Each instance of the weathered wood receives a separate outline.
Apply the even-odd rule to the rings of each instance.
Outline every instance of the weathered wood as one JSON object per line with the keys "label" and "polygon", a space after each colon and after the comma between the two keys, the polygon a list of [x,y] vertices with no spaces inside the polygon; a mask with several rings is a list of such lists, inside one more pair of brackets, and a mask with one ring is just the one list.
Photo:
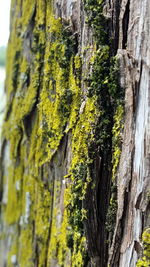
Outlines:
{"label": "weathered wood", "polygon": [[[27,0],[19,1],[13,0],[11,10],[11,29],[8,50],[6,89],[7,97],[7,108],[3,125],[1,155],[0,198],[0,267],[10,266],[30,267],[34,266],[65,267],[89,266],[94,267],[135,267],[145,248],[142,239],[142,233],[149,227],[150,153],[150,115],[149,111],[150,43],[149,35],[150,15],[150,4],[148,0],[116,0],[106,1],[54,0]],[[143,240],[148,243],[149,233]],[[148,256],[144,260],[148,266]]]}

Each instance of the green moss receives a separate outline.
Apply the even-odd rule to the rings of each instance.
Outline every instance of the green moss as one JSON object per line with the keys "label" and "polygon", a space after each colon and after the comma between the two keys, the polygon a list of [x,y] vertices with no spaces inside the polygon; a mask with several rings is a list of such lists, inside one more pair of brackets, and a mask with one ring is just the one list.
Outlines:
{"label": "green moss", "polygon": [[94,142],[91,146],[90,151],[93,159],[98,155],[106,162],[103,162],[112,178],[110,190],[110,196],[105,225],[109,235],[109,241],[111,243],[116,219],[117,205],[116,177],[121,153],[121,137],[123,130],[124,104],[123,105],[124,91],[119,84],[119,63],[117,58],[113,56],[112,42],[109,38],[109,28],[108,30],[109,21],[104,17],[103,13],[104,1],[95,1],[86,0],[84,1],[87,14],[87,22],[93,29],[96,41],[97,48],[91,62],[92,66],[93,66],[92,73],[86,80],[89,94],[89,97],[96,96],[97,100],[96,104],[100,111],[94,131]]}
{"label": "green moss", "polygon": [[122,137],[124,126],[124,91],[119,85],[119,69],[118,60],[115,56],[111,59],[111,63],[109,79],[108,84],[109,88],[108,89],[111,96],[111,101],[113,108],[113,116],[112,121],[113,119],[112,134],[112,171],[111,192],[111,196],[107,213],[106,222],[106,228],[109,233],[109,242],[111,243],[115,226],[116,221],[117,207],[117,188],[116,184],[117,178],[117,172],[118,170],[121,153],[122,145]]}
{"label": "green moss", "polygon": [[91,26],[92,29],[93,27],[95,37],[98,45],[100,44],[105,45],[109,43],[108,26],[108,19],[105,18],[103,14],[104,1],[102,0],[84,0],[84,4],[87,15],[86,20],[89,26]]}

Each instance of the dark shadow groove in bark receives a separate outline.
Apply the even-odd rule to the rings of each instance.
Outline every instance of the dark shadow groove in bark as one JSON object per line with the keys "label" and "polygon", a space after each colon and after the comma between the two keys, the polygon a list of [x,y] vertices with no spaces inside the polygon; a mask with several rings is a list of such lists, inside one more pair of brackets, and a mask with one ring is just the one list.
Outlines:
{"label": "dark shadow groove in bark", "polygon": [[129,22],[130,10],[130,0],[128,0],[128,2],[126,6],[126,8],[123,19],[122,24],[123,35],[122,48],[125,49],[126,49],[127,45],[128,31]]}

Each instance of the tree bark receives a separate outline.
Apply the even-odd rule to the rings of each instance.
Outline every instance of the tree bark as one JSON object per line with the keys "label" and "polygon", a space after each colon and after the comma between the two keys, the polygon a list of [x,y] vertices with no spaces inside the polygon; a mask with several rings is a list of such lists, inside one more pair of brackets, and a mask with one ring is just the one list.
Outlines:
{"label": "tree bark", "polygon": [[150,4],[148,0],[113,0],[109,1],[69,0],[24,0],[20,1],[12,0],[11,10],[10,35],[7,56],[7,70],[6,83],[7,105],[2,134],[0,189],[0,259],[1,267],[11,266],[30,267],[34,266],[46,267],[81,267],[124,267],[149,266],[149,254],[150,235],[148,227],[150,226],[149,211],[150,179],[150,113],[149,109],[150,97],[149,83],[150,53],[149,29],[150,21]]}

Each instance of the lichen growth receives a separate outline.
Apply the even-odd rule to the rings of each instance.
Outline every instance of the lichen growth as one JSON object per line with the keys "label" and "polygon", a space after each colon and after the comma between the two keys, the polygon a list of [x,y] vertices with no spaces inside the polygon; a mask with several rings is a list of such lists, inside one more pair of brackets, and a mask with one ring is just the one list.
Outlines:
{"label": "lichen growth", "polygon": [[150,228],[148,228],[143,232],[142,236],[143,246],[143,255],[142,259],[139,259],[136,265],[138,267],[146,267],[150,266]]}
{"label": "lichen growth", "polygon": [[112,162],[113,166],[112,173],[112,180],[115,181],[116,179],[117,169],[119,165],[119,163],[121,152],[121,148],[122,138],[121,140],[123,129],[123,121],[124,109],[122,105],[120,104],[119,104],[116,109],[116,111],[114,115],[114,125],[112,130],[113,136],[113,145],[112,149],[113,151]]}
{"label": "lichen growth", "polygon": [[108,201],[107,211],[105,219],[105,226],[108,233],[109,244],[111,244],[116,220],[117,206],[117,198],[116,177],[120,159],[122,142],[121,138],[123,131],[124,105],[124,89],[120,87],[119,76],[120,76],[119,69],[119,62],[116,56],[115,58],[112,43],[109,37],[109,31],[108,27],[109,23],[109,19],[103,16],[103,12],[104,2],[100,0],[96,1],[97,5],[92,1],[85,0],[85,7],[87,14],[87,23],[92,27],[95,36],[97,49],[91,60],[92,68],[92,72],[86,80],[90,97],[94,95],[97,97],[97,106],[99,110],[99,115],[95,126],[94,151],[91,156],[95,158],[98,154],[104,161],[104,170],[107,165],[108,173],[111,177],[109,192],[110,192],[110,197]]}
{"label": "lichen growth", "polygon": [[[12,236],[10,244],[10,252],[8,256],[8,266],[13,266],[13,261],[17,260],[17,264],[23,267],[34,266],[35,264],[40,267],[57,265],[68,267],[87,266],[89,259],[84,224],[85,220],[88,220],[88,212],[83,206],[83,201],[86,197],[87,188],[94,185],[91,169],[92,164],[97,155],[101,156],[102,151],[106,156],[111,150],[112,135],[114,135],[113,156],[113,177],[115,177],[120,155],[120,140],[121,126],[123,111],[119,98],[118,87],[114,78],[116,74],[109,45],[107,30],[103,30],[106,24],[102,13],[103,1],[97,1],[98,6],[94,11],[92,2],[86,1],[86,11],[89,16],[89,26],[93,27],[96,40],[95,44],[89,48],[89,62],[77,50],[78,44],[68,22],[54,16],[53,4],[51,0],[45,3],[41,0],[30,2],[26,0],[23,3],[23,12],[20,14],[20,6],[21,2],[16,4],[12,21],[12,30],[8,50],[7,77],[6,83],[7,93],[7,108],[3,130],[3,136],[10,145],[10,166],[7,179],[8,183],[7,201],[2,208],[2,215],[5,219],[7,227],[18,227],[17,237]],[[53,174],[50,170],[51,164],[55,170],[57,159],[57,153],[65,136],[71,136],[71,162],[66,174],[62,173],[61,181],[57,178],[58,173]],[[66,186],[61,185],[64,179]],[[85,63],[87,70],[82,68]],[[62,195],[60,206],[60,191]],[[90,76],[86,73],[90,70]],[[88,76],[84,79],[84,73]],[[94,150],[91,149],[94,143]]]}

